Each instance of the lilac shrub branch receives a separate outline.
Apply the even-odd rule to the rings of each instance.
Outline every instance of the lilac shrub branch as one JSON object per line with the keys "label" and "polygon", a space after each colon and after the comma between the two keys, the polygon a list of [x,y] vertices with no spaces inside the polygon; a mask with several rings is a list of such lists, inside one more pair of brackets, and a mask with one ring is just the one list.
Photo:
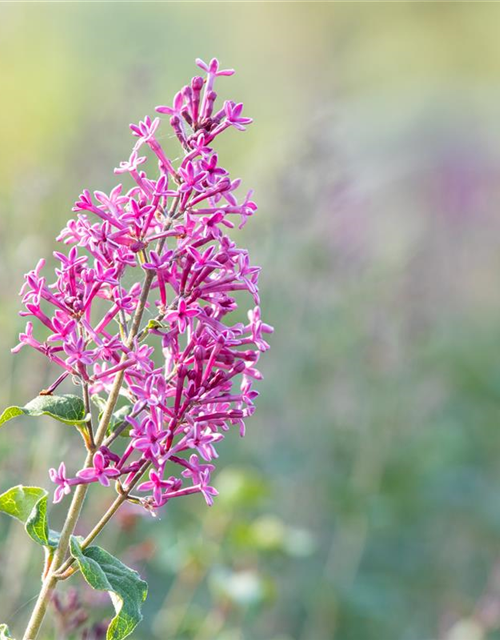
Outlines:
{"label": "lilac shrub branch", "polygon": [[[54,503],[74,493],[59,545],[24,638],[35,638],[43,618],[48,594],[74,561],[67,557],[69,540],[77,522],[88,486],[96,484],[118,490],[119,495],[84,543],[92,541],[123,502],[138,499],[129,495],[133,488],[140,494],[139,503],[152,514],[173,499],[200,492],[209,506],[218,493],[211,483],[217,445],[232,426],[245,434],[245,421],[253,412],[257,392],[252,385],[262,377],[256,366],[261,353],[270,348],[265,338],[273,329],[261,320],[258,280],[260,268],[251,264],[247,249],[238,247],[227,233],[237,225],[241,229],[257,209],[251,191],[238,198],[240,179],[232,179],[220,162],[213,145],[219,135],[232,127],[241,132],[253,121],[243,115],[243,105],[228,100],[217,110],[214,87],[217,77],[233,75],[233,69],[222,70],[215,58],[209,64],[196,60],[206,77],[197,76],[174,97],[173,105],[156,107],[159,114],[165,114],[182,149],[182,159],[177,163],[169,158],[159,140],[160,117],[150,118],[129,126],[136,141],[129,159],[121,163],[114,173],[130,178],[131,188],[119,184],[109,193],[83,191],[73,209],[76,214],[57,237],[69,250],[53,252],[58,263],[52,283],[43,275],[44,259],[26,275],[21,294],[25,309],[20,314],[30,318],[14,352],[27,345],[42,354],[63,371],[44,393],[50,395],[67,377],[81,387],[88,420],[84,434],[88,453],[83,467],[69,472],[64,462],[49,472],[55,486]],[[252,302],[245,321],[231,320],[238,308],[235,293],[246,292]],[[128,409],[125,421],[109,432],[116,407]],[[90,400],[104,408],[96,429],[92,427]],[[32,320],[43,325],[49,336],[43,342],[37,338]],[[119,435],[126,436],[126,445],[114,450]]]}

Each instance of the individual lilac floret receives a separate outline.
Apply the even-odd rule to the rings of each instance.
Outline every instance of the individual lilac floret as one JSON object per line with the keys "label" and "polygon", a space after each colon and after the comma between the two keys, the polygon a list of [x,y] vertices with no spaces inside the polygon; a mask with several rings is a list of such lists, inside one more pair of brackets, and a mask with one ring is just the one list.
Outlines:
{"label": "individual lilac floret", "polygon": [[110,485],[110,478],[115,478],[120,475],[120,471],[115,468],[107,466],[105,456],[99,451],[94,455],[93,462],[93,467],[83,469],[77,473],[77,477],[85,483],[89,483],[97,481],[106,487]]}
{"label": "individual lilac floret", "polygon": [[[41,274],[46,263],[42,260],[26,275],[21,294],[25,309],[20,314],[30,318],[14,352],[28,345],[47,357],[60,371],[49,390],[54,391],[63,380],[71,380],[87,389],[101,411],[116,380],[121,382],[119,406],[120,418],[94,455],[92,465],[80,470],[68,479],[64,462],[49,474],[56,487],[53,501],[59,502],[75,485],[85,483],[115,484],[122,494],[135,487],[149,512],[161,507],[174,498],[200,492],[210,506],[217,492],[211,484],[218,444],[232,426],[244,435],[246,418],[252,414],[257,393],[253,388],[254,381],[263,378],[257,368],[260,353],[270,348],[265,338],[273,329],[261,319],[258,285],[260,267],[252,265],[247,251],[227,236],[228,230],[243,226],[257,210],[251,189],[238,196],[241,181],[222,167],[213,145],[220,134],[229,129],[244,131],[253,120],[243,115],[243,104],[230,100],[217,108],[216,79],[234,74],[233,69],[221,69],[217,58],[209,62],[195,61],[206,77],[196,76],[174,96],[172,105],[157,107],[158,113],[165,115],[182,151],[174,148],[170,158],[160,142],[172,137],[161,131],[161,119],[147,116],[140,122],[129,126],[135,142],[129,158],[114,171],[128,181],[126,186],[119,184],[109,192],[83,190],[74,207],[75,216],[57,237],[70,250],[53,254],[58,263],[53,280]],[[241,292],[248,293],[248,323],[232,321],[232,312],[237,310]],[[142,300],[147,318],[130,332]],[[36,336],[31,319],[42,325],[43,339]]]}
{"label": "individual lilac floret", "polygon": [[141,492],[151,492],[154,500],[154,506],[159,507],[166,503],[168,496],[167,489],[171,493],[179,490],[182,485],[181,481],[173,477],[164,480],[161,473],[151,469],[149,476],[150,480],[139,485],[137,489]]}
{"label": "individual lilac floret", "polygon": [[57,470],[53,468],[49,470],[49,476],[52,481],[57,485],[54,495],[54,503],[60,502],[65,495],[69,495],[71,491],[71,484],[76,484],[68,480],[66,476],[66,472],[65,463],[62,461]]}

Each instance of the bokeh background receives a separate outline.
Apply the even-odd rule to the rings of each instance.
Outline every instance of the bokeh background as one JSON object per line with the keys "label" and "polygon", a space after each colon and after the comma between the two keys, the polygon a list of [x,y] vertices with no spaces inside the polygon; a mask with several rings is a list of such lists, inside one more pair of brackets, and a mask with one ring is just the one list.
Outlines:
{"label": "bokeh background", "polygon": [[[140,571],[151,584],[144,621],[133,636],[139,640],[487,640],[500,639],[500,160],[500,5],[484,3],[166,3],[0,4],[0,399],[2,407],[32,399],[51,377],[46,361],[25,350],[15,357],[9,353],[24,322],[17,315],[22,274],[57,247],[54,239],[82,188],[109,190],[114,184],[113,168],[130,153],[129,125],[165,102],[195,73],[194,58],[217,56],[238,75],[218,82],[222,98],[241,100],[255,121],[246,134],[227,133],[220,152],[223,163],[255,190],[260,209],[240,237],[262,268],[261,285],[264,314],[277,330],[261,363],[265,379],[246,439],[228,438],[222,447],[216,484],[222,495],[210,510],[199,496],[180,501],[156,521],[125,509],[99,542]],[[64,458],[77,464],[76,437],[45,419],[10,422],[0,435],[1,491],[18,482],[48,485],[47,469]],[[38,589],[41,559],[16,522],[0,519],[0,619],[20,634]],[[94,595],[75,579],[63,584],[62,608],[77,597],[89,620],[71,636],[62,622],[45,624],[44,639],[101,638],[94,623],[112,613],[107,598]],[[97,490],[79,531],[85,532],[110,496]]]}

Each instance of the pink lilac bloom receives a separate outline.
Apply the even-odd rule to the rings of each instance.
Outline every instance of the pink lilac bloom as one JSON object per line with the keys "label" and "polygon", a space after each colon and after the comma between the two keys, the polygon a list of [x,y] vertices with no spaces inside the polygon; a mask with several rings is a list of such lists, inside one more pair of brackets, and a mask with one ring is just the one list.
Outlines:
{"label": "pink lilac bloom", "polygon": [[49,476],[52,481],[57,485],[54,496],[54,503],[57,503],[61,501],[65,495],[69,495],[71,491],[71,485],[76,483],[67,479],[66,472],[65,463],[61,462],[58,470],[53,468],[49,470]]}
{"label": "pink lilac bloom", "polygon": [[110,486],[110,478],[115,478],[120,475],[120,471],[118,469],[107,466],[105,457],[101,451],[97,451],[93,460],[93,467],[83,469],[77,472],[77,477],[85,482],[90,482],[99,481],[104,486]]}
{"label": "pink lilac bloom", "polygon": [[[273,329],[261,319],[258,283],[260,268],[252,263],[246,249],[237,246],[227,233],[238,225],[242,227],[257,210],[251,189],[238,196],[241,180],[229,176],[214,148],[218,136],[228,130],[244,131],[253,120],[243,115],[243,104],[229,100],[217,108],[216,80],[233,75],[233,69],[221,69],[217,58],[207,63],[198,59],[196,63],[206,77],[196,76],[176,94],[171,105],[157,107],[156,112],[168,118],[146,116],[140,123],[130,125],[134,143],[129,159],[121,162],[115,172],[124,180],[107,193],[83,190],[73,208],[75,215],[57,237],[67,250],[53,253],[59,265],[52,276],[43,273],[46,261],[42,260],[26,276],[21,292],[24,308],[20,315],[30,317],[14,353],[26,345],[35,349],[60,370],[50,388],[52,393],[65,379],[88,389],[93,402],[101,411],[118,375],[123,378],[115,426],[94,454],[92,464],[69,475],[64,462],[48,473],[55,486],[54,502],[60,502],[78,484],[97,483],[122,490],[135,485],[148,512],[162,507],[171,499],[200,492],[209,506],[218,493],[211,484],[218,444],[232,427],[244,435],[246,419],[252,414],[258,393],[252,386],[262,377],[257,367],[260,355],[270,347],[265,338]],[[239,307],[240,292],[248,293],[247,323],[233,321],[231,313]],[[128,338],[140,302],[145,303],[145,316],[133,335]],[[173,137],[160,130],[167,125],[178,139],[169,151],[160,143]]]}

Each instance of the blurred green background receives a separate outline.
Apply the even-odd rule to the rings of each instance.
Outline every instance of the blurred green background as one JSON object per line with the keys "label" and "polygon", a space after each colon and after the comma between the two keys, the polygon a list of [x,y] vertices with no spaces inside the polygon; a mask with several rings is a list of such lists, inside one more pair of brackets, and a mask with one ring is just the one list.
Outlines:
{"label": "blurred green background", "polygon": [[[262,311],[277,330],[260,365],[266,378],[244,441],[235,434],[222,445],[216,484],[222,495],[210,510],[199,496],[178,502],[156,521],[125,510],[99,541],[141,572],[151,585],[144,621],[133,636],[139,640],[487,640],[500,639],[500,131],[500,7],[494,3],[376,4],[321,3],[4,4],[0,6],[0,397],[2,407],[31,399],[52,377],[45,361],[24,349],[16,358],[9,353],[24,322],[17,315],[22,274],[57,247],[54,239],[82,188],[109,190],[115,182],[112,169],[128,155],[133,141],[127,127],[166,102],[195,73],[194,58],[218,56],[223,65],[237,68],[237,75],[218,84],[221,97],[244,101],[246,113],[256,120],[246,134],[227,133],[220,151],[222,163],[255,191],[261,209],[239,238],[262,268]],[[77,438],[46,419],[11,422],[0,434],[1,491],[18,482],[48,485],[47,469],[63,459],[78,462]],[[41,561],[18,524],[0,518],[0,618],[19,635],[37,593]],[[47,622],[44,639],[101,638],[93,623],[111,614],[109,603],[73,579],[64,584],[62,606],[74,587],[90,620],[72,636]],[[98,489],[79,530],[84,534],[111,497]]]}

